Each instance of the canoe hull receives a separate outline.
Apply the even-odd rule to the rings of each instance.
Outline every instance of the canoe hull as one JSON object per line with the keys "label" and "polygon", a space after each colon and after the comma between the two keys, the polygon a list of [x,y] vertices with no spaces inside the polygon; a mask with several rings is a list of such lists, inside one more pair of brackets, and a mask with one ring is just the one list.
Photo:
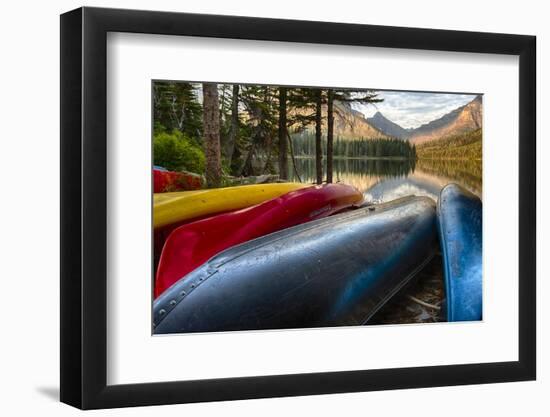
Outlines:
{"label": "canoe hull", "polygon": [[253,240],[222,252],[175,284],[155,300],[153,308],[154,330],[155,334],[265,329],[317,327],[364,324],[383,304],[409,281],[432,257],[437,244],[435,204],[430,198],[413,197],[373,207],[365,208],[300,225]]}
{"label": "canoe hull", "polygon": [[174,283],[218,253],[232,246],[293,226],[329,216],[353,205],[361,205],[364,196],[354,187],[342,184],[326,184],[294,191],[252,207],[228,213],[213,216],[181,226],[172,232],[164,245],[157,271],[155,283],[155,297],[157,297]]}
{"label": "canoe hull", "polygon": [[202,217],[252,206],[295,190],[306,187],[307,185],[296,183],[277,183],[273,184],[249,185],[215,189],[162,193],[156,193],[153,197],[153,220],[154,228],[158,229],[172,224],[186,222]]}
{"label": "canoe hull", "polygon": [[438,226],[444,269],[445,293],[446,293],[445,310],[448,321],[473,321],[482,319],[482,204],[479,198],[456,184],[449,184],[441,191],[437,207],[438,221]]}
{"label": "canoe hull", "polygon": [[153,170],[153,183],[154,193],[168,192],[171,191],[194,190],[199,190],[202,186],[202,180],[201,175],[184,172],[175,172],[155,167]]}

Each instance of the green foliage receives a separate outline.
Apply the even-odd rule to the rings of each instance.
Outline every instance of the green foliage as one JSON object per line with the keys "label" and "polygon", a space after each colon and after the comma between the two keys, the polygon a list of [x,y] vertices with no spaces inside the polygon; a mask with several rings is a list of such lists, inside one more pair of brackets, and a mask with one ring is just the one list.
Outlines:
{"label": "green foliage", "polygon": [[477,130],[460,135],[450,137],[428,142],[418,145],[417,150],[419,158],[424,159],[461,159],[482,160],[482,133],[481,128]]}
{"label": "green foliage", "polygon": [[183,170],[198,173],[204,172],[205,162],[205,158],[203,149],[177,129],[169,133],[160,129],[160,131],[155,132],[153,140],[153,146],[154,164],[165,167],[170,170],[179,171]]}
{"label": "green foliage", "polygon": [[182,132],[189,138],[193,138],[196,142],[200,144],[202,139],[202,106],[198,100],[198,96],[199,88],[197,84],[178,82],[155,81],[153,85],[153,96],[155,128],[162,127],[168,131],[176,129]]}
{"label": "green foliage", "polygon": [[157,134],[164,133],[167,131],[166,127],[159,122],[157,121],[154,122],[153,130],[154,134]]}

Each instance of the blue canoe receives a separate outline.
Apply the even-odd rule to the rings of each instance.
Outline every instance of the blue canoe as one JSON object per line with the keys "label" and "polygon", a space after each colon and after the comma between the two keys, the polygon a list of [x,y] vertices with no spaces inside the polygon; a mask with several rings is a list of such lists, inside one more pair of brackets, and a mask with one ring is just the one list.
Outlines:
{"label": "blue canoe", "polygon": [[433,200],[425,197],[410,197],[379,205],[367,207],[286,229],[227,249],[178,281],[155,300],[153,307],[154,334],[264,329],[299,328],[365,324],[378,309],[414,277],[432,257],[437,247],[436,209]]}
{"label": "blue canoe", "polygon": [[437,209],[439,232],[444,271],[446,302],[445,312],[448,321],[473,321],[482,319],[482,203],[478,197],[456,184],[449,184],[441,190]]}

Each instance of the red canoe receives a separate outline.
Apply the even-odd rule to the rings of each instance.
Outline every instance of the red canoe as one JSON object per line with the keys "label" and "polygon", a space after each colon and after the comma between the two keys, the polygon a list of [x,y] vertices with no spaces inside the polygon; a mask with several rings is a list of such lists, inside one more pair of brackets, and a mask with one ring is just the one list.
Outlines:
{"label": "red canoe", "polygon": [[184,172],[176,172],[157,169],[153,169],[153,177],[154,193],[173,191],[194,190],[200,189],[202,184],[202,180],[200,175]]}
{"label": "red canoe", "polygon": [[293,191],[255,206],[210,217],[180,226],[172,232],[166,241],[160,259],[155,282],[155,298],[177,281],[218,253],[230,247],[279,230],[331,215],[351,206],[361,204],[364,196],[354,187],[343,184],[326,184]]}

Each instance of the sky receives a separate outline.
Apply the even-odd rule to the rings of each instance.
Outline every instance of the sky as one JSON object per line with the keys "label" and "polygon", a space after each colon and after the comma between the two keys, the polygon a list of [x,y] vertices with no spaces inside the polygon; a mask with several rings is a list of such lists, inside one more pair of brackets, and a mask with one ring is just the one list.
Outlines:
{"label": "sky", "polygon": [[354,108],[364,113],[366,117],[372,117],[378,110],[388,119],[404,128],[415,128],[436,119],[453,110],[473,100],[477,95],[465,94],[431,93],[413,92],[387,91],[379,91],[377,95],[385,100],[380,103],[366,105],[358,104],[354,105]]}

